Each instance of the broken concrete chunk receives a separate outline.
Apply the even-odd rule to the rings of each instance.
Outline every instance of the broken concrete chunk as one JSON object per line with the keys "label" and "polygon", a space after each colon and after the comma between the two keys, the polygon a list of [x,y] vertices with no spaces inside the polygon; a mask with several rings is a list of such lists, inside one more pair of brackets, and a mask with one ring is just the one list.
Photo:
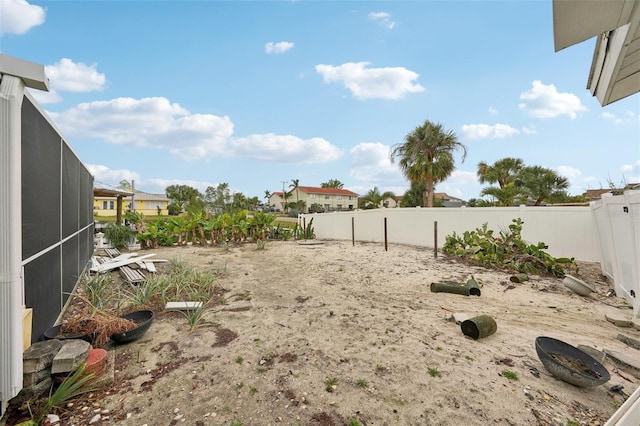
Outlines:
{"label": "broken concrete chunk", "polygon": [[631,318],[620,310],[610,310],[605,313],[605,318],[610,322],[619,327],[631,327]]}
{"label": "broken concrete chunk", "polygon": [[50,372],[50,368],[46,368],[46,369],[34,372],[28,373],[23,373],[23,387],[31,387],[36,385],[46,379],[50,377],[51,373]]}
{"label": "broken concrete chunk", "polygon": [[618,334],[616,338],[618,340],[635,349],[639,349],[640,351],[640,340],[629,337],[622,334]]}
{"label": "broken concrete chunk", "polygon": [[617,366],[622,369],[629,372],[637,378],[640,378],[640,359],[636,356],[631,356],[625,353],[607,349],[603,349],[609,359]]}
{"label": "broken concrete chunk", "polygon": [[36,398],[50,391],[51,387],[53,383],[53,379],[49,375],[47,378],[33,386],[27,387],[23,387],[16,397],[11,400],[11,403],[20,404],[23,402]]}
{"label": "broken concrete chunk", "polygon": [[52,363],[51,374],[64,373],[68,373],[76,370],[80,365],[86,361],[91,345],[85,341],[77,339],[70,339],[65,342],[60,350],[54,358]]}
{"label": "broken concrete chunk", "polygon": [[23,373],[32,373],[51,368],[52,361],[62,346],[62,341],[55,339],[33,343],[23,354]]}

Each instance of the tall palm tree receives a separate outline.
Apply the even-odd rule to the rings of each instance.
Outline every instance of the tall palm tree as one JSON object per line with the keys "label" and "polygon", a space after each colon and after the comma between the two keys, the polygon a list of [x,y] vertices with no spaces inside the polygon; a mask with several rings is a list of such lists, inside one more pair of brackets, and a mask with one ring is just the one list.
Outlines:
{"label": "tall palm tree", "polygon": [[478,165],[477,175],[480,183],[498,183],[499,187],[503,188],[510,182],[514,182],[517,175],[523,168],[524,164],[522,159],[507,157],[496,161],[493,165],[489,165],[482,160]]}
{"label": "tall palm tree", "polygon": [[367,206],[372,205],[374,209],[380,207],[380,204],[385,200],[389,198],[396,200],[396,197],[394,193],[390,191],[385,192],[381,194],[377,186],[367,192],[367,194],[359,199],[361,205]]}
{"label": "tall palm tree", "polygon": [[444,180],[455,170],[455,163],[452,152],[461,148],[463,152],[462,163],[466,158],[467,148],[457,140],[457,136],[451,131],[446,131],[440,123],[434,124],[427,120],[404,137],[406,142],[393,146],[391,152],[391,161],[398,159],[401,170],[411,183],[426,183],[423,195],[423,207],[433,207],[433,194],[435,184]]}
{"label": "tall palm tree", "polygon": [[299,202],[299,194],[298,190],[299,184],[299,179],[292,179],[292,183],[289,186],[289,188],[292,188],[290,192],[292,193],[294,190],[296,193],[296,206]]}
{"label": "tall palm tree", "polygon": [[266,199],[266,203],[267,207],[270,207],[270,201],[269,201],[272,195],[271,191],[267,190],[265,190],[264,195],[265,193],[264,198]]}

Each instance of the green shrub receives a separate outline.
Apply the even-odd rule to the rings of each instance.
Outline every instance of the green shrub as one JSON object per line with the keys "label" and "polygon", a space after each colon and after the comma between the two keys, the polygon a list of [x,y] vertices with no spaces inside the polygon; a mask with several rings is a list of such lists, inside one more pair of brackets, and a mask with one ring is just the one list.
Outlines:
{"label": "green shrub", "polygon": [[564,277],[566,268],[578,273],[578,268],[573,258],[554,258],[545,251],[548,247],[545,243],[530,244],[522,240],[521,233],[524,221],[518,218],[511,221],[508,231],[500,231],[495,238],[493,230],[488,229],[487,223],[473,231],[466,231],[461,235],[453,234],[447,236],[442,250],[447,254],[461,258],[471,263],[480,265],[507,269],[523,273],[548,273],[558,277]]}

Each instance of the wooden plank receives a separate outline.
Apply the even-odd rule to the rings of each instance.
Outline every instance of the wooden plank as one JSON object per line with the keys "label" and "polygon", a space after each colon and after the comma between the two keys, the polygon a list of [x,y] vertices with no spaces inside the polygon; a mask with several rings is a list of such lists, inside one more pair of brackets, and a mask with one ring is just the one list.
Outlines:
{"label": "wooden plank", "polygon": [[139,271],[131,268],[125,265],[120,267],[119,269],[124,278],[130,283],[135,284],[145,281],[146,277]]}
{"label": "wooden plank", "polygon": [[121,266],[129,265],[131,263],[136,262],[140,260],[155,256],[155,254],[149,254],[142,256],[137,256],[133,258],[125,259],[113,262],[109,262],[102,264],[97,267],[91,269],[92,272],[96,272],[103,273]]}
{"label": "wooden plank", "polygon": [[113,258],[118,256],[121,254],[119,250],[114,248],[106,248],[108,249],[104,249],[106,254],[111,257]]}
{"label": "wooden plank", "polygon": [[157,269],[152,261],[145,261],[144,263],[146,267],[146,268],[149,272],[153,273],[157,272]]}

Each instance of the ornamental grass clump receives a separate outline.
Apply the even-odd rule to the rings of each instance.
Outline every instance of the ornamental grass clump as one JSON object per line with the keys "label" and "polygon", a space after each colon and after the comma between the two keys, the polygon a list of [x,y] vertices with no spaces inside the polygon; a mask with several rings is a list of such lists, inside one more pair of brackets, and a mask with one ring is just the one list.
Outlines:
{"label": "ornamental grass clump", "polygon": [[473,231],[465,231],[461,236],[455,233],[447,236],[443,248],[443,252],[473,264],[525,273],[551,274],[557,277],[564,277],[568,270],[575,274],[579,273],[574,258],[555,258],[545,251],[549,247],[544,243],[530,244],[520,238],[524,222],[519,218],[512,220],[508,230],[499,232],[498,236],[494,236],[494,231],[488,228],[487,223]]}

